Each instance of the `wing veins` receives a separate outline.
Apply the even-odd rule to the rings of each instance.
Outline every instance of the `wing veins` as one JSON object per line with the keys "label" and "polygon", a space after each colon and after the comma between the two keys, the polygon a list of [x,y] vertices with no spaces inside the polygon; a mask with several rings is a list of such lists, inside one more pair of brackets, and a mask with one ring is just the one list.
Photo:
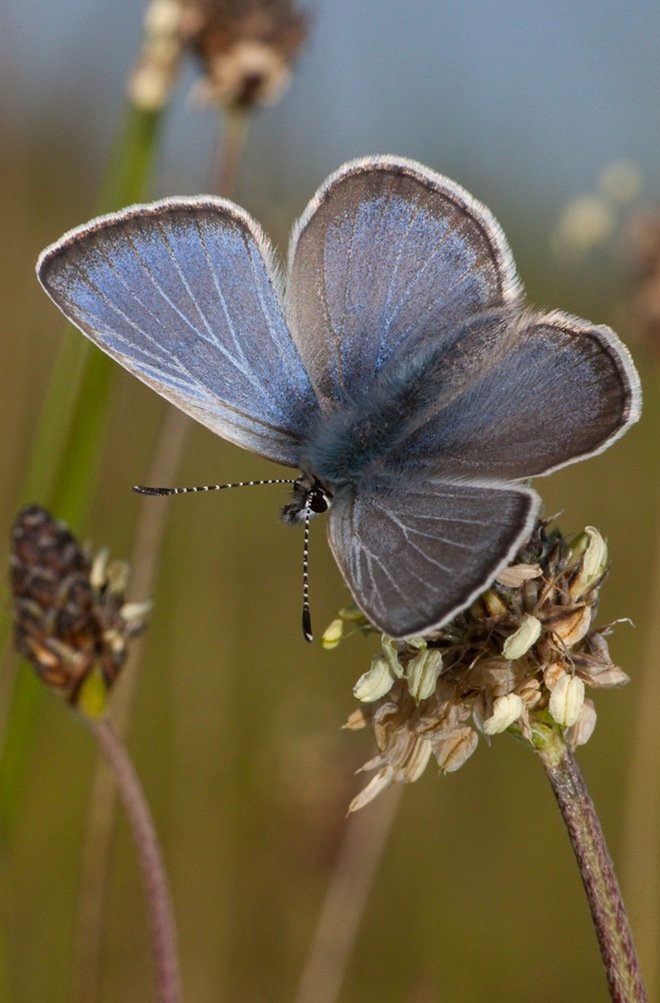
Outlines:
{"label": "wing veins", "polygon": [[[131,237],[129,235],[128,240],[131,244],[136,259],[148,277],[153,287],[189,330],[203,341],[214,345],[217,350],[244,379],[255,389],[259,391],[263,388],[260,383],[254,379],[251,373],[239,365],[237,360],[215,336],[211,339],[207,339],[202,336],[200,329],[191,322],[188,318],[174,303],[166,293],[148,263],[136,249]],[[226,310],[226,301],[220,292],[222,307],[231,331],[233,326]],[[188,368],[184,366],[189,375],[194,379]],[[199,310],[195,303],[195,308],[199,315]],[[179,270],[177,261],[174,266]]]}
{"label": "wing veins", "polygon": [[[168,356],[170,381],[181,387],[181,396],[190,398],[199,409],[212,414],[219,404],[229,413],[241,419],[237,426],[243,429],[255,424],[269,432],[295,439],[290,431],[255,416],[218,397],[183,365],[179,358]],[[145,347],[140,353],[153,362],[138,362],[127,352],[122,354],[131,359],[132,367],[145,374],[150,373],[156,382],[163,383],[163,357],[161,348],[156,338],[134,321],[106,295],[84,270],[76,262],[75,267],[80,277],[99,299],[129,327],[139,333],[147,343],[155,346],[155,351],[149,352]],[[108,326],[107,322],[96,322],[97,314],[74,303],[76,310],[83,316],[94,319],[89,326],[95,331],[108,331],[116,343],[132,347],[128,338],[120,332]],[[105,258],[107,263],[127,290],[133,294],[121,271],[117,271],[111,259]],[[135,299],[152,318],[152,312],[136,294]],[[194,387],[200,392],[196,396],[191,392]],[[207,403],[208,409],[201,406]]]}
{"label": "wing veins", "polygon": [[[426,271],[440,252],[443,245],[453,231],[444,235],[440,243],[411,280],[401,296],[391,316],[387,318],[387,324],[391,325],[395,322],[397,317],[413,296],[415,289],[422,279]],[[443,291],[444,296],[449,299],[451,294],[468,279],[471,273],[471,269],[466,267],[454,277],[452,281]],[[421,315],[418,324],[406,331],[405,336],[407,338],[416,334],[426,321],[426,317]]]}
{"label": "wing veins", "polygon": [[[186,292],[189,300],[208,335],[207,342],[219,345],[218,340],[193,294],[170,240],[170,234],[165,228],[162,220],[154,216],[154,221],[161,235],[161,241],[176,272],[180,281]],[[152,272],[150,272],[151,279],[161,295],[164,295],[162,288],[157,284]],[[191,325],[193,329],[200,337],[204,337],[199,327]],[[141,265],[145,267],[143,259],[139,258]],[[197,229],[197,220],[193,217],[194,222]],[[136,256],[137,251],[133,245]]]}
{"label": "wing veins", "polygon": [[[332,340],[336,359],[337,379],[341,389],[346,392],[342,351],[342,340],[344,332],[336,332],[332,324],[330,310],[327,298],[327,284],[324,279],[322,293],[325,310],[328,321],[328,326],[333,336]],[[350,240],[346,249],[346,275],[350,276],[352,266],[355,231],[355,217],[353,213],[350,218],[351,233]],[[347,306],[349,282],[347,278],[344,285],[342,317],[347,317]],[[323,252],[323,267],[322,271],[324,278],[326,273],[326,248],[324,243]]]}
{"label": "wing veins", "polygon": [[[155,347],[153,355],[145,349],[140,349],[145,355],[152,358],[156,361],[162,362],[162,350],[157,340],[146,330],[137,323],[114,302],[102,290],[76,262],[75,267],[79,275],[85,283],[105,305],[110,311],[114,313],[130,328],[136,331],[145,341]],[[106,262],[127,290],[150,316],[154,316],[152,312],[143,302],[138,295],[134,293],[121,272],[117,270],[112,260],[105,257]],[[102,322],[89,325],[95,330],[107,330],[118,341],[124,344],[129,344],[128,339],[120,332],[108,327],[107,322]],[[89,317],[99,317],[88,309],[82,309],[75,301],[71,301],[75,307],[76,311]],[[191,376],[179,360],[170,356],[169,362],[174,362],[174,368]],[[161,323],[155,318],[158,329],[162,327]]]}
{"label": "wing veins", "polygon": [[242,365],[238,365],[238,360],[231,355],[227,347],[222,345],[215,333],[213,339],[224,356],[232,361],[235,367],[241,374],[246,375],[246,370],[242,367],[248,363],[243,351],[227,306],[226,298],[224,294],[213,263],[213,258],[209,250],[207,242],[197,219],[195,217],[194,222],[213,283],[225,318],[232,342],[237,354],[240,358]]}
{"label": "wing veins", "polygon": [[390,327],[398,312],[401,302],[400,296],[394,306],[392,315],[388,315],[388,311],[392,302],[394,285],[399,272],[405,249],[410,233],[420,212],[419,199],[415,200],[414,210],[408,223],[405,233],[400,242],[398,251],[388,286],[386,301],[384,307],[384,318],[385,322],[379,341],[377,359],[381,359],[386,338]]}

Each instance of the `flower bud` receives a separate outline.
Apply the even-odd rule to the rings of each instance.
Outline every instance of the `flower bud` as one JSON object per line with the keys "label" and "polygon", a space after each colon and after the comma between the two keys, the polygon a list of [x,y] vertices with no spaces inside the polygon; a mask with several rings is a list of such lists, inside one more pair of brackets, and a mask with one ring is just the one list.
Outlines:
{"label": "flower bud", "polygon": [[332,650],[338,646],[341,641],[343,636],[344,624],[341,618],[337,617],[330,623],[322,635],[321,642],[322,647],[326,650]]}
{"label": "flower bud", "polygon": [[542,624],[536,617],[530,614],[524,614],[517,630],[506,639],[503,646],[502,653],[506,659],[511,660],[522,658],[535,644],[541,634]]}
{"label": "flower bud", "polygon": [[573,543],[571,549],[574,554],[580,556],[580,560],[577,573],[569,588],[569,593],[572,598],[578,599],[585,595],[592,587],[600,581],[607,567],[608,559],[608,549],[604,539],[597,529],[593,527],[586,527],[584,531]]}
{"label": "flower bud", "polygon": [[578,721],[585,701],[585,687],[583,681],[577,676],[566,673],[557,682],[550,696],[549,705],[550,713],[555,721],[563,727],[570,727]]}
{"label": "flower bud", "polygon": [[573,725],[566,730],[565,734],[565,738],[569,746],[573,748],[586,744],[589,740],[595,728],[597,719],[597,714],[593,701],[586,699],[584,703],[578,719]]}
{"label": "flower bud", "polygon": [[485,734],[492,735],[503,732],[519,719],[524,709],[522,698],[513,692],[504,696],[498,697],[494,702],[492,715],[483,722],[483,730]]}
{"label": "flower bud", "polygon": [[410,695],[418,703],[430,697],[435,690],[437,680],[442,671],[443,665],[442,653],[438,650],[425,648],[410,660],[406,668],[406,673]]}
{"label": "flower bud", "polygon": [[370,667],[358,680],[353,689],[354,696],[360,701],[371,703],[381,698],[390,690],[396,678],[393,674],[388,660],[382,655],[378,655],[373,658]]}

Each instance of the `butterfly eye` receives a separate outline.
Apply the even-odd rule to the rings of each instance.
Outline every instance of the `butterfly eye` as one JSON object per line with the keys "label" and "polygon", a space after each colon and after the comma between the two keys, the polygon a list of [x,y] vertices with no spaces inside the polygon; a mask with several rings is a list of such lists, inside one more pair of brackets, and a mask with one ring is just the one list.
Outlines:
{"label": "butterfly eye", "polygon": [[317,482],[308,494],[308,505],[312,512],[319,514],[326,512],[330,508],[332,501],[332,494],[318,482]]}

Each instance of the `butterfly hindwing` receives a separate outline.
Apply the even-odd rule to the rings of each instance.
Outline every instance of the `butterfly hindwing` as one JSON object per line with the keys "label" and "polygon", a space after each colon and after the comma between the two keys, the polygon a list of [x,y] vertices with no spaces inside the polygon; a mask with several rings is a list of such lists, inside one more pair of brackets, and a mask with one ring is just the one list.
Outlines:
{"label": "butterfly hindwing", "polygon": [[[608,327],[594,325],[560,312],[544,315],[529,311],[512,313],[498,311],[477,315],[455,330],[452,342],[437,347],[428,341],[411,348],[419,384],[416,429],[407,435],[406,426],[415,422],[401,422],[402,438],[385,460],[394,470],[416,462],[450,478],[511,480],[540,475],[599,452],[624,433],[639,416],[641,397],[639,379],[627,349]],[[393,389],[404,381],[412,363],[394,359],[383,375]]]}
{"label": "butterfly hindwing", "polygon": [[331,549],[358,606],[379,629],[395,638],[411,637],[441,625],[472,601],[491,582],[497,571],[509,562],[530,533],[538,508],[538,496],[528,488],[489,483],[473,484],[453,483],[434,476],[417,477],[409,484],[382,475],[361,481],[359,491],[339,496],[330,510],[328,532]]}

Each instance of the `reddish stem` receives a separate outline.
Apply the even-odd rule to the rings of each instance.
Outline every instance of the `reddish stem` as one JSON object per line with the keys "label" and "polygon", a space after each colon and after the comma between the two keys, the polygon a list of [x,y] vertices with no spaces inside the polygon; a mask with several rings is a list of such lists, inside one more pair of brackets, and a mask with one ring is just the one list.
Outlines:
{"label": "reddish stem", "polygon": [[596,931],[612,1000],[616,1003],[645,1003],[647,998],[629,923],[619,887],[600,823],[580,769],[574,756],[562,743],[561,747],[554,745],[539,751],[566,826],[577,861]]}
{"label": "reddish stem", "polygon": [[168,884],[153,820],[139,780],[128,754],[108,719],[87,721],[116,780],[119,795],[124,805],[134,838],[145,894],[151,929],[159,1003],[179,1003],[180,993],[178,964],[173,914]]}

